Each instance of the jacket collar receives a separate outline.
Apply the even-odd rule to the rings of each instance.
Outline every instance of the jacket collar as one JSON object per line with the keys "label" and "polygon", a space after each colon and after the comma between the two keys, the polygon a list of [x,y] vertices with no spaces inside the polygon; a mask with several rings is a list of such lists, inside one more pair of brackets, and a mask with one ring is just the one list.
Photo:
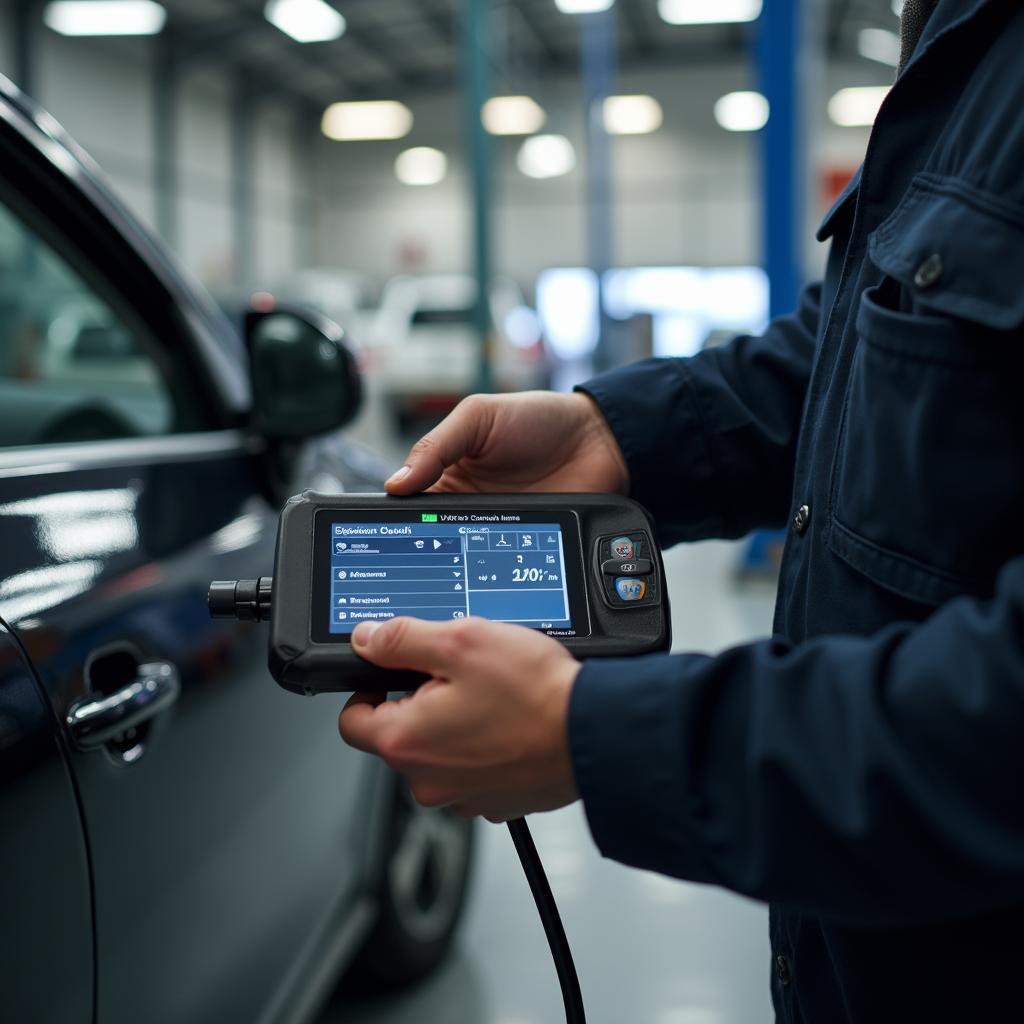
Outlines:
{"label": "jacket collar", "polygon": [[938,5],[927,22],[910,59],[899,75],[900,79],[924,57],[935,41],[940,37],[969,21],[983,8],[1001,0],[939,0]]}

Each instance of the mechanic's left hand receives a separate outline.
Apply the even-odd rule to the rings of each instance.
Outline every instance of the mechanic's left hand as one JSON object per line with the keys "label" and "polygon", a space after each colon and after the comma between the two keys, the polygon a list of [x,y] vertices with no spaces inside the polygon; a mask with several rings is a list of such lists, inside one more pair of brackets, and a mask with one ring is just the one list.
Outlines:
{"label": "mechanic's left hand", "polygon": [[377,754],[409,780],[416,800],[426,806],[448,805],[461,816],[482,815],[495,822],[564,806],[578,798],[572,771],[567,732],[568,700],[580,666],[556,640],[522,627],[473,618],[447,623],[433,623],[410,618],[397,618],[384,623],[361,623],[352,634],[356,653],[382,667],[423,671],[432,677],[412,694],[389,703],[381,693],[354,693],[340,715],[339,726],[343,739],[356,748]]}

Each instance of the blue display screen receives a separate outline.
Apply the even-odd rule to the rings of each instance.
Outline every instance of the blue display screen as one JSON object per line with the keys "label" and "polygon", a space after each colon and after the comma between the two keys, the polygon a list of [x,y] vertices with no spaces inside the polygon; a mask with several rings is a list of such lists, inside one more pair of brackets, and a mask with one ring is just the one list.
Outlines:
{"label": "blue display screen", "polygon": [[450,621],[475,616],[575,635],[571,606],[572,581],[567,581],[567,545],[579,543],[557,522],[528,522],[525,517],[501,517],[523,521],[478,523],[473,515],[416,516],[420,521],[329,521],[330,549],[330,635],[347,637],[360,621],[382,621],[405,615],[435,621]]}

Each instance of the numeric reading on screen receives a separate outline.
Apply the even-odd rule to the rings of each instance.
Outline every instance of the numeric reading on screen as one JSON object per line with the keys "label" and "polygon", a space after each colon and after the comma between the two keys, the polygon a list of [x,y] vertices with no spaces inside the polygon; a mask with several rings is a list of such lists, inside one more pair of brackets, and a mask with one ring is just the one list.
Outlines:
{"label": "numeric reading on screen", "polygon": [[383,621],[403,615],[436,621],[458,620],[471,615],[543,629],[571,630],[562,527],[557,523],[528,523],[472,525],[436,521],[436,517],[423,515],[420,522],[331,522],[331,594],[330,633],[348,635],[360,621]]}

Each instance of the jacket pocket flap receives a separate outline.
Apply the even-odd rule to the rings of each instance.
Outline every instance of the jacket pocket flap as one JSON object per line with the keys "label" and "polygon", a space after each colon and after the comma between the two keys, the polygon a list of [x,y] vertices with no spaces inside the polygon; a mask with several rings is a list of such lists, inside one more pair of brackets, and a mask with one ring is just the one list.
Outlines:
{"label": "jacket pocket flap", "polygon": [[1012,330],[1024,322],[1024,209],[958,180],[920,173],[896,209],[869,238],[869,256],[880,270],[901,282],[922,306],[998,330]]}

